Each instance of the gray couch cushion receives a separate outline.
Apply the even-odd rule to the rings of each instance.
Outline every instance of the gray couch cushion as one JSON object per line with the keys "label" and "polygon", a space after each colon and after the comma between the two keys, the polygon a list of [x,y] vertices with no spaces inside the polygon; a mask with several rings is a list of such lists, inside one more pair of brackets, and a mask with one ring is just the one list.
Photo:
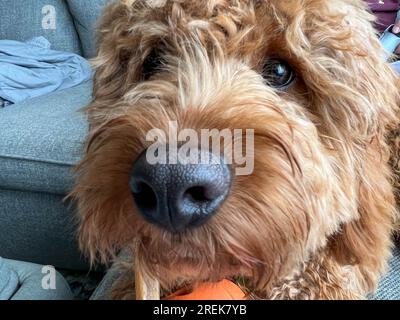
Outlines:
{"label": "gray couch cushion", "polygon": [[0,0],[0,39],[24,41],[34,37],[43,36],[51,43],[52,49],[56,50],[67,51],[81,54],[81,47],[76,30],[65,0],[37,0],[33,1],[19,0]]}
{"label": "gray couch cushion", "polygon": [[71,167],[80,159],[82,142],[87,132],[87,124],[85,118],[78,110],[90,102],[92,86],[90,81],[79,86],[36,98],[0,109],[0,188],[7,189],[40,192],[46,192],[64,195],[70,190],[72,183]]}
{"label": "gray couch cushion", "polygon": [[96,23],[100,15],[105,4],[112,0],[66,0],[70,9],[72,15],[82,44],[83,53],[86,58],[90,58],[94,57],[96,53],[95,38]]}
{"label": "gray couch cushion", "polygon": [[46,193],[39,193],[0,189],[0,256],[5,258],[32,262],[40,264],[48,264],[53,265],[58,268],[81,270],[88,270],[88,265],[83,256],[79,251],[76,239],[76,227],[73,207],[68,203],[63,201],[64,196],[53,195]]}
{"label": "gray couch cushion", "polygon": [[87,270],[87,265],[79,252],[76,240],[74,218],[70,205],[62,201],[73,184],[72,167],[80,158],[82,142],[87,134],[87,125],[84,115],[77,111],[91,100],[92,85],[90,81],[76,87],[57,92],[0,109],[0,256],[8,258],[44,264],[50,264],[63,268]]}

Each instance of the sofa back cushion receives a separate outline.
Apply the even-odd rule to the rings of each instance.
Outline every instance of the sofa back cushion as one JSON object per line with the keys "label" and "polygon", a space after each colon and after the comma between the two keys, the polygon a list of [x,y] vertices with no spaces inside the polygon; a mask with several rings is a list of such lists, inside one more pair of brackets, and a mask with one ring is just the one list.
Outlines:
{"label": "sofa back cushion", "polygon": [[[65,0],[37,0],[33,1],[19,0],[0,0],[0,39],[23,41],[39,36],[44,36],[51,44],[51,49],[77,53],[82,54],[81,46],[78,35],[75,28],[73,20]],[[88,1],[81,1],[85,3]]]}
{"label": "sofa back cushion", "polygon": [[97,21],[101,14],[104,6],[112,0],[65,0],[68,4],[69,8],[74,20],[76,28],[80,38],[82,46],[83,54],[86,58],[91,58],[95,56],[96,52],[96,45],[95,34],[97,23]]}

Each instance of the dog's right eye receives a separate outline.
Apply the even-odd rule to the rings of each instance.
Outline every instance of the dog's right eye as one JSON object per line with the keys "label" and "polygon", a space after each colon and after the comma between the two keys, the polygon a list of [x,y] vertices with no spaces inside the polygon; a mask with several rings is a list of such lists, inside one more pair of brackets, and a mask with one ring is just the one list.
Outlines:
{"label": "dog's right eye", "polygon": [[162,62],[161,57],[158,51],[156,50],[152,50],[148,56],[145,59],[142,65],[142,78],[143,80],[147,80],[150,78],[159,71],[162,65]]}
{"label": "dog's right eye", "polygon": [[292,68],[286,61],[279,59],[274,58],[267,60],[264,66],[263,71],[263,76],[268,82],[271,86],[277,89],[284,89],[288,87],[295,79],[295,74]]}

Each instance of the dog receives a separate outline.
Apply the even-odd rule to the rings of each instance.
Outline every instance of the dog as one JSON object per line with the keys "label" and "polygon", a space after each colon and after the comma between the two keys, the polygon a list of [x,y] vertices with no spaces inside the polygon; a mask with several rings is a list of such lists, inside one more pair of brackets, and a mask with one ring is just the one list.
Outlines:
{"label": "dog", "polygon": [[[399,97],[397,77],[383,58],[384,54],[372,25],[373,17],[362,0],[121,0],[110,4],[105,10],[99,26],[97,57],[94,61],[95,70],[93,102],[85,109],[90,125],[84,158],[78,165],[76,183],[71,195],[76,200],[79,214],[79,242],[93,262],[109,263],[125,246],[135,254],[134,265],[159,281],[164,292],[207,281],[232,279],[241,285],[251,299],[362,299],[375,290],[390,257],[397,218],[396,196],[397,192]],[[234,175],[235,164],[204,165],[201,170],[195,165],[181,164],[149,165],[143,156],[151,145],[146,136],[154,127],[167,132],[170,121],[175,121],[177,129],[254,129],[254,171],[248,175]],[[133,278],[125,282],[132,288]]]}

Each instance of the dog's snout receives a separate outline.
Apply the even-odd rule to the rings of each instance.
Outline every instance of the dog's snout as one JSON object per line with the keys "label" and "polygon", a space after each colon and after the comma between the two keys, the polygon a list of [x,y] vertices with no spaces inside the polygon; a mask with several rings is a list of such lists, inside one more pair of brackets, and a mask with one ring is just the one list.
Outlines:
{"label": "dog's snout", "polygon": [[173,232],[178,232],[190,227],[196,227],[205,223],[217,210],[227,198],[231,184],[231,174],[229,166],[220,158],[207,151],[198,151],[199,163],[177,161],[172,164],[165,164],[161,163],[151,164],[147,161],[146,152],[141,155],[134,165],[131,181],[131,187],[135,202],[139,210],[148,222],[156,224]]}

